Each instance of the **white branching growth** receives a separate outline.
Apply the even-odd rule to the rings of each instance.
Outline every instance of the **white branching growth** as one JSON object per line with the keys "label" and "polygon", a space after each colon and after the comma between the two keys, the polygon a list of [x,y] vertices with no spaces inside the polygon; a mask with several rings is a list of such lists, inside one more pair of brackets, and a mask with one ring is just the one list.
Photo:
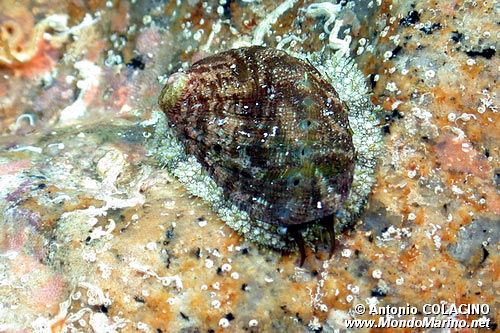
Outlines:
{"label": "white branching growth", "polygon": [[282,15],[288,10],[292,8],[298,0],[287,0],[282,3],[273,11],[262,20],[259,24],[254,31],[252,45],[264,45],[264,38],[266,34],[270,32],[272,26],[278,19]]}
{"label": "white branching growth", "polygon": [[[341,11],[342,7],[340,4],[335,4],[328,2],[324,2],[320,3],[315,3],[308,6],[306,10],[306,16],[314,18],[323,17],[327,17],[323,27],[324,31],[328,36],[329,46],[334,50],[338,50],[342,54],[347,54],[349,51],[349,47],[352,40],[352,36],[346,35],[344,39],[340,39],[338,36],[341,28],[343,24],[343,20],[339,19],[339,15]],[[333,24],[334,25],[332,29],[329,28]]]}

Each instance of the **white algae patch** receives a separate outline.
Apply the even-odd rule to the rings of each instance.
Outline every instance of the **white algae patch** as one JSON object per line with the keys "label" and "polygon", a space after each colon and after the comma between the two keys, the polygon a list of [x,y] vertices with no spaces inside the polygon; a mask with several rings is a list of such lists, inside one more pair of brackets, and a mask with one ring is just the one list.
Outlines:
{"label": "white algae patch", "polygon": [[[375,116],[376,110],[371,102],[364,78],[352,59],[339,53],[326,52],[307,54],[294,54],[294,56],[311,62],[331,83],[348,109],[350,125],[353,131],[353,142],[357,151],[357,159],[351,192],[342,209],[337,212],[337,227],[344,228],[354,223],[366,204],[368,195],[375,181],[374,175],[377,157],[382,147],[382,135]],[[142,126],[155,126],[155,133],[150,142],[150,151],[169,172],[179,179],[190,193],[205,200],[229,226],[250,241],[278,249],[291,249],[295,248],[295,242],[290,242],[285,228],[260,221],[252,221],[248,214],[229,202],[224,198],[223,191],[207,174],[195,157],[186,155],[184,148],[169,126],[166,117],[160,112],[155,112],[153,118]],[[307,241],[313,242],[319,238],[323,227],[312,223],[304,226],[303,235]]]}

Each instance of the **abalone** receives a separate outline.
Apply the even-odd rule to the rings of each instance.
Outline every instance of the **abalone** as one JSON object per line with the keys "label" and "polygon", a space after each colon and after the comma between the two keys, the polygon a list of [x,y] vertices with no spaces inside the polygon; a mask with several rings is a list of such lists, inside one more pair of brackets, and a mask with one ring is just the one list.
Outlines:
{"label": "abalone", "polygon": [[283,51],[259,46],[254,46],[226,51],[203,59],[186,70],[172,75],[160,94],[159,103],[177,137],[183,145],[187,154],[194,156],[208,174],[223,191],[224,199],[249,215],[250,219],[280,226],[299,226],[333,216],[348,196],[353,177],[356,156],[346,108],[333,87],[312,65]]}

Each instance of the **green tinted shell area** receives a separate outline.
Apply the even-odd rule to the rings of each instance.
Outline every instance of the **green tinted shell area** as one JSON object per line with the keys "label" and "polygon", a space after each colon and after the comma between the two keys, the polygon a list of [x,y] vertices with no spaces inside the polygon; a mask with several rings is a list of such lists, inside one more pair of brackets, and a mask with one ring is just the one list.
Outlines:
{"label": "green tinted shell area", "polygon": [[352,183],[355,155],[347,113],[334,89],[314,67],[279,50],[255,46],[226,51],[206,58],[192,65],[186,72],[174,74],[161,93],[159,103],[176,135],[184,145],[187,153],[193,155],[224,192],[226,199],[249,214],[250,218],[278,225],[304,224],[335,213],[347,196]]}

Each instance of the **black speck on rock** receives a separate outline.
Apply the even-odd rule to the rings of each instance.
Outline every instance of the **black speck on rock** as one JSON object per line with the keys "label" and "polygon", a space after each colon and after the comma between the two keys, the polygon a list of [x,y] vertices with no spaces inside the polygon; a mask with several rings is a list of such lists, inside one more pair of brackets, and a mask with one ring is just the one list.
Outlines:
{"label": "black speck on rock", "polygon": [[234,315],[232,313],[228,313],[225,317],[228,321],[231,321],[235,319]]}
{"label": "black speck on rock", "polygon": [[487,48],[480,51],[470,50],[472,51],[467,51],[465,52],[468,56],[473,58],[478,57],[482,57],[488,59],[490,59],[495,55],[496,51],[496,50],[490,47],[491,48]]}
{"label": "black speck on rock", "polygon": [[165,233],[165,236],[167,240],[171,240],[174,236],[174,227],[172,226],[170,226]]}
{"label": "black speck on rock", "polygon": [[134,296],[134,300],[139,303],[145,303],[145,300],[142,298],[138,296]]}
{"label": "black speck on rock", "polygon": [[385,116],[386,121],[393,121],[397,119],[402,119],[403,117],[403,113],[402,115],[398,109],[395,109],[390,113]]}
{"label": "black speck on rock", "polygon": [[202,248],[198,247],[194,250],[193,249],[193,253],[196,258],[200,259],[201,257],[201,249]]}
{"label": "black speck on rock", "polygon": [[401,51],[402,50],[402,46],[400,45],[399,45],[394,49],[392,50],[392,54],[390,58],[391,58],[391,59],[396,57]]}
{"label": "black speck on rock", "polygon": [[143,61],[141,56],[137,56],[133,58],[126,64],[128,68],[144,70],[145,68],[145,64]]}
{"label": "black speck on rock", "polygon": [[408,26],[413,25],[418,22],[419,22],[420,18],[420,14],[415,10],[411,10],[413,11],[408,12],[408,14],[400,20],[400,25],[404,26]]}
{"label": "black speck on rock", "polygon": [[481,263],[483,263],[488,258],[489,254],[489,252],[483,244],[482,249],[483,249],[483,253]]}
{"label": "black speck on rock", "polygon": [[371,296],[374,297],[384,297],[388,294],[386,292],[378,287],[377,287],[371,290]]}
{"label": "black speck on rock", "polygon": [[403,116],[399,111],[397,108],[390,113],[385,114],[384,119],[384,123],[382,129],[385,134],[390,134],[390,127],[394,121],[395,122],[397,119],[401,119],[404,117]]}
{"label": "black speck on rock", "polygon": [[442,25],[439,23],[433,23],[433,24],[429,26],[425,26],[419,29],[420,31],[424,32],[424,33],[429,35],[433,33],[434,31],[442,28]]}
{"label": "black speck on rock", "polygon": [[369,81],[372,89],[375,88],[375,87],[377,83],[377,81],[375,81],[376,74],[370,74],[369,77]]}
{"label": "black speck on rock", "polygon": [[222,6],[224,11],[223,12],[223,17],[226,19],[230,19],[232,15],[231,10],[231,3],[235,2],[233,1],[235,0],[225,0]]}
{"label": "black speck on rock", "polygon": [[451,40],[456,43],[461,42],[464,38],[464,34],[461,33],[457,31],[453,31],[451,34]]}

